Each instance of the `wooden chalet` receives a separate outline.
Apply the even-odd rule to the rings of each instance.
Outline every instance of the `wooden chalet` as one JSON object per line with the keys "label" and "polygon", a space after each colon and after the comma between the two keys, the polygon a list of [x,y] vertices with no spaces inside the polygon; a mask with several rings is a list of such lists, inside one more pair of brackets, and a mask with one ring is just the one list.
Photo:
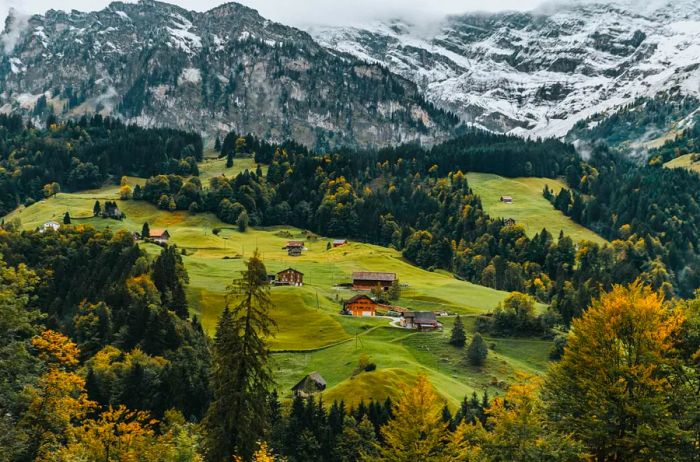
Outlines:
{"label": "wooden chalet", "polygon": [[291,389],[295,396],[300,396],[305,398],[317,392],[325,390],[327,384],[324,378],[317,372],[312,372],[306,376]]}
{"label": "wooden chalet", "polygon": [[304,241],[288,241],[284,248],[288,251],[288,256],[300,256],[304,248]]}
{"label": "wooden chalet", "polygon": [[357,317],[371,317],[375,316],[378,305],[373,299],[365,295],[356,295],[344,303],[343,308],[343,313]]}
{"label": "wooden chalet", "polygon": [[410,329],[416,329],[420,331],[426,331],[438,329],[442,326],[437,320],[435,313],[431,312],[407,312],[402,314],[401,326]]}
{"label": "wooden chalet", "polygon": [[279,285],[303,286],[303,273],[297,270],[290,267],[281,271],[276,274],[275,283]]}
{"label": "wooden chalet", "polygon": [[383,290],[387,291],[396,280],[397,282],[397,277],[396,273],[378,272],[353,272],[352,275],[353,285],[353,289],[358,290],[370,290],[379,285]]}
{"label": "wooden chalet", "polygon": [[158,243],[167,243],[170,237],[170,233],[166,230],[160,229],[151,229],[150,232],[149,238],[154,241]]}
{"label": "wooden chalet", "polygon": [[507,218],[503,220],[504,225],[508,226],[512,226],[516,224],[516,220],[512,218]]}
{"label": "wooden chalet", "polygon": [[332,247],[334,248],[346,245],[347,244],[347,240],[343,239],[337,239],[332,241]]}
{"label": "wooden chalet", "polygon": [[508,204],[510,204],[514,201],[513,200],[512,196],[501,196],[500,198],[500,202]]}

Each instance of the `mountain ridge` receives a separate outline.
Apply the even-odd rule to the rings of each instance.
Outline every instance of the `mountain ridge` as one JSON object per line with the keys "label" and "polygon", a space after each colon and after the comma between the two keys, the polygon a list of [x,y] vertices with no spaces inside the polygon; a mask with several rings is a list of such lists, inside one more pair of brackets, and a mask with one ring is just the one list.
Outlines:
{"label": "mountain ridge", "polygon": [[[341,146],[370,147],[412,142],[427,144],[449,137],[458,121],[424,101],[415,84],[379,66],[333,54],[314,41],[306,32],[267,20],[252,9],[232,2],[202,13],[151,0],[143,0],[135,4],[115,2],[103,10],[88,13],[51,10],[44,15],[32,15],[11,50],[0,61],[0,81],[5,85],[0,97],[0,112],[23,112],[41,119],[50,111],[69,116],[95,112],[117,116],[144,126],[169,126],[195,130],[212,136],[232,131],[254,134],[272,140],[294,139],[311,147],[324,148]],[[9,18],[2,38],[9,37],[13,26]]]}

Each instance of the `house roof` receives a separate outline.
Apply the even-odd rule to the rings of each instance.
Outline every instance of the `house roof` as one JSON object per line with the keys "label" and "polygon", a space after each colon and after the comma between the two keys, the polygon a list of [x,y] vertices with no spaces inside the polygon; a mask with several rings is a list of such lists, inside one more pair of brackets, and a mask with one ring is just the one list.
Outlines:
{"label": "house roof", "polygon": [[512,196],[501,196],[501,200],[512,200]]}
{"label": "house roof", "polygon": [[161,237],[167,233],[169,236],[169,233],[164,229],[151,229],[150,232],[150,237]]}
{"label": "house roof", "polygon": [[437,322],[436,316],[434,312],[415,312],[414,323],[419,324],[425,323],[428,324],[436,324]]}
{"label": "house roof", "polygon": [[42,225],[46,227],[49,226],[53,227],[56,226],[60,226],[60,224],[58,222],[54,221],[48,221]]}
{"label": "house roof", "polygon": [[287,247],[303,247],[304,245],[304,241],[288,241],[287,243]]}
{"label": "house roof", "polygon": [[361,299],[367,299],[373,302],[374,304],[374,300],[368,296],[366,295],[359,294],[354,296],[345,302],[345,304],[353,303]]}
{"label": "house roof", "polygon": [[279,274],[290,271],[303,275],[304,273],[301,272],[293,268],[289,267],[276,273],[276,274],[280,275]]}
{"label": "house roof", "polygon": [[396,273],[376,272],[353,272],[352,275],[353,280],[363,280],[386,281],[396,281]]}
{"label": "house roof", "polygon": [[324,378],[318,372],[314,371],[306,376],[295,385],[292,389],[294,391],[298,390],[302,390],[306,388],[310,382],[316,385],[320,389],[324,389],[327,384]]}
{"label": "house roof", "polygon": [[347,240],[345,239],[335,239],[334,241],[333,239],[333,244],[343,244],[347,242]]}

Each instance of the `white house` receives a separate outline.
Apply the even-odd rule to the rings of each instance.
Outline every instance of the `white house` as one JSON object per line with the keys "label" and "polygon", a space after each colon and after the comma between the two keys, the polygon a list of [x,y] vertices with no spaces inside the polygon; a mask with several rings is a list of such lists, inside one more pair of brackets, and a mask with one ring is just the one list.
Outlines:
{"label": "white house", "polygon": [[49,221],[45,223],[39,228],[39,232],[42,233],[50,229],[55,230],[53,231],[58,231],[60,227],[60,223],[53,221]]}

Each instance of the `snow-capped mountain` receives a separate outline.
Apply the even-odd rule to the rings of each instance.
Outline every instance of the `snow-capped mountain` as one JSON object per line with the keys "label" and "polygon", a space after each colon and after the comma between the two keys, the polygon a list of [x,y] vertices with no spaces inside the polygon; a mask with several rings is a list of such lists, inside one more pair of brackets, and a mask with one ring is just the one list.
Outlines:
{"label": "snow-capped mountain", "polygon": [[438,23],[430,25],[402,20],[384,21],[350,27],[311,27],[308,32],[327,48],[368,61],[381,64],[416,83],[429,101],[460,116],[463,120],[491,130],[540,136],[564,136],[577,121],[598,113],[612,111],[639,98],[679,92],[695,96],[700,95],[700,0],[669,0],[664,2],[612,1],[571,5],[550,5],[528,13],[471,14],[449,17]]}
{"label": "snow-capped mountain", "polygon": [[193,129],[212,135],[234,130],[278,141],[290,139],[319,148],[345,145],[363,147],[418,141],[429,144],[451,135],[458,119],[426,103],[415,84],[377,65],[336,55],[318,44],[306,32],[269,21],[251,9],[232,2],[202,13],[151,0],[141,0],[137,4],[115,2],[105,9],[92,13],[52,11],[23,20],[15,16],[9,17],[0,39],[0,112],[23,112],[43,122],[50,112],[69,117],[96,112],[118,116],[145,126],[157,125]]}

